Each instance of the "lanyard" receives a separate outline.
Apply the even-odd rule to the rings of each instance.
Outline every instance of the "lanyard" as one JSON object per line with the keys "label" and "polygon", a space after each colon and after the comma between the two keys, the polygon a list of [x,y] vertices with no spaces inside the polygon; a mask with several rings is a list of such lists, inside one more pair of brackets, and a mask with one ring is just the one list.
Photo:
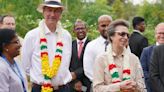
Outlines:
{"label": "lanyard", "polygon": [[[7,63],[8,63],[10,67],[19,78],[21,81],[23,88],[24,92],[27,92],[24,84],[24,80],[20,70],[16,62],[14,60],[14,64],[12,66],[3,54],[2,57]],[[16,73],[15,69],[12,67],[15,66],[17,70],[17,71]]]}

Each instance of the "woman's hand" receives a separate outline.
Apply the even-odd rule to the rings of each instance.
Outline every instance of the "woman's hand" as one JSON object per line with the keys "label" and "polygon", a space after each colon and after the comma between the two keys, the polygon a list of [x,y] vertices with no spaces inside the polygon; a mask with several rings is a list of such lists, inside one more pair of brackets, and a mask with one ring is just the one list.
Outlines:
{"label": "woman's hand", "polygon": [[137,86],[136,82],[135,82],[131,80],[127,80],[122,82],[121,81],[120,88],[121,92],[134,92]]}

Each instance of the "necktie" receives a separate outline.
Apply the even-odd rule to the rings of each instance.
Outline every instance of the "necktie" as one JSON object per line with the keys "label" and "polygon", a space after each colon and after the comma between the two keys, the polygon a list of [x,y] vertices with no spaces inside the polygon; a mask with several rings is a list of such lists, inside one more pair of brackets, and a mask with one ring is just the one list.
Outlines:
{"label": "necktie", "polygon": [[105,45],[105,52],[106,52],[108,44],[110,43],[106,40],[104,43]]}
{"label": "necktie", "polygon": [[79,43],[78,54],[79,59],[82,51],[83,46],[83,42],[81,41],[80,42],[79,40],[78,45]]}

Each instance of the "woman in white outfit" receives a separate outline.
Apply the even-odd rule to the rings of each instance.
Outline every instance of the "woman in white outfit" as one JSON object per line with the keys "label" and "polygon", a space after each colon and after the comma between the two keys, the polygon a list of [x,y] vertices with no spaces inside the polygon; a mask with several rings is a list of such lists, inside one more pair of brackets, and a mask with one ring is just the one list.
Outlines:
{"label": "woman in white outfit", "polygon": [[8,29],[1,29],[0,32],[0,92],[27,92],[27,82],[25,74],[21,68],[16,62],[14,59],[14,57],[18,56],[20,52],[20,49],[21,45],[19,41],[18,37],[14,30]]}

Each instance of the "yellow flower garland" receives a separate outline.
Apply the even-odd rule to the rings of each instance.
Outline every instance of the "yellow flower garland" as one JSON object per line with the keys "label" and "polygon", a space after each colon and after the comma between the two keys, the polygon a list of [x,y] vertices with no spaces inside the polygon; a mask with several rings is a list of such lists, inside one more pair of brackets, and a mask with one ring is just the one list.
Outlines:
{"label": "yellow flower garland", "polygon": [[56,53],[54,57],[53,63],[51,67],[50,68],[48,54],[47,42],[47,38],[46,40],[45,36],[43,32],[41,32],[40,44],[41,54],[40,53],[41,58],[42,72],[42,73],[44,76],[44,83],[42,84],[42,88],[41,92],[53,92],[53,86],[52,88],[51,78],[55,76],[56,76],[57,73],[61,63],[62,57],[62,49],[63,45],[62,41],[58,40],[56,46],[57,46]]}

